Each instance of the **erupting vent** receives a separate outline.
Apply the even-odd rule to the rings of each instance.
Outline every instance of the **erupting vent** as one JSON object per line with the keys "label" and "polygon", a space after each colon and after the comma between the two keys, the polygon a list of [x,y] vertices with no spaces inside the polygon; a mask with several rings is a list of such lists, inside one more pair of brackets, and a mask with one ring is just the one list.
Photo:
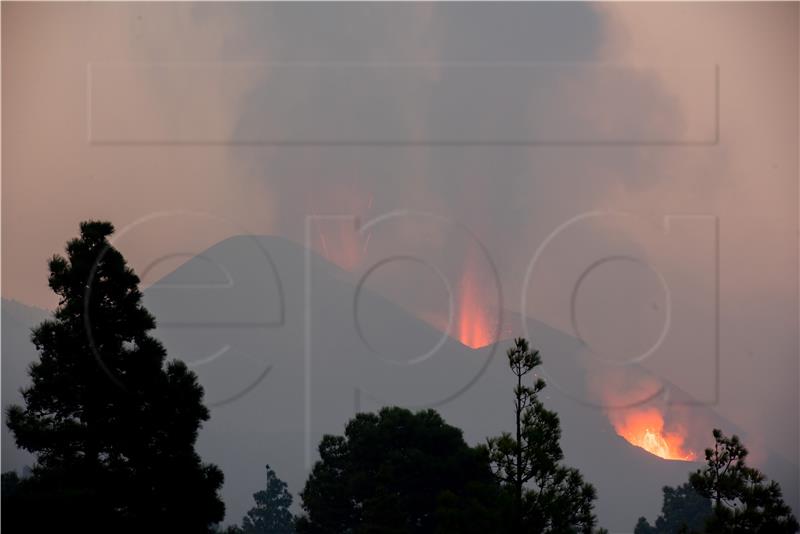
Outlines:
{"label": "erupting vent", "polygon": [[471,273],[470,269],[466,269],[463,274],[460,283],[458,295],[456,330],[458,340],[463,344],[474,349],[482,348],[493,343],[494,330],[492,322],[486,309],[483,305],[479,286]]}
{"label": "erupting vent", "polygon": [[612,422],[617,433],[630,443],[664,459],[672,460],[691,461],[696,459],[696,454],[684,448],[685,436],[678,432],[664,432],[664,417],[659,410],[655,408],[628,409],[624,414],[612,418]]}

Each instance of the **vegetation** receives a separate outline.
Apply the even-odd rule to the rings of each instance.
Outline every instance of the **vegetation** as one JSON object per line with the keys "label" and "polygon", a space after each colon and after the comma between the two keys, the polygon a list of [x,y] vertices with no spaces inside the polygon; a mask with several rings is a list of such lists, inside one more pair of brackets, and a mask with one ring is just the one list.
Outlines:
{"label": "vegetation", "polygon": [[[66,257],[56,255],[49,261],[49,284],[60,300],[54,315],[36,328],[31,337],[40,357],[29,369],[31,385],[22,391],[24,405],[7,408],[8,424],[18,447],[33,453],[37,459],[30,478],[16,481],[16,492],[4,499],[3,526],[9,531],[38,531],[91,531],[140,532],[152,529],[203,532],[224,517],[224,506],[218,495],[224,476],[216,466],[202,463],[194,448],[200,425],[210,417],[202,401],[204,392],[195,375],[180,361],[165,363],[166,351],[148,332],[155,327],[155,320],[140,303],[139,279],[127,265],[122,255],[108,243],[114,227],[108,222],[87,222],[80,224],[80,237],[67,243]],[[4,476],[4,486],[13,482]]]}
{"label": "vegetation", "polygon": [[526,340],[519,337],[507,352],[509,366],[516,379],[514,395],[515,434],[506,433],[488,440],[487,447],[494,471],[511,502],[510,527],[512,532],[591,532],[597,522],[592,509],[597,494],[593,486],[585,482],[578,470],[560,465],[563,455],[559,442],[561,433],[558,415],[546,409],[537,396],[546,383],[539,377],[529,387],[527,376],[542,362],[537,350],[531,351]]}
{"label": "vegetation", "polygon": [[712,513],[705,527],[705,531],[711,533],[796,533],[800,527],[789,506],[783,501],[781,489],[777,482],[767,480],[764,474],[746,465],[747,450],[736,435],[728,439],[719,429],[714,429],[713,434],[715,442],[714,448],[705,449],[706,467],[690,475],[690,483],[697,493],[713,501]]}
{"label": "vegetation", "polygon": [[301,494],[304,514],[297,522],[297,532],[308,533],[337,532],[488,532],[494,530],[495,485],[484,450],[470,447],[464,441],[460,430],[445,423],[437,412],[430,410],[413,413],[404,408],[383,408],[376,414],[359,414],[346,425],[344,436],[324,436],[319,447],[320,460],[316,463]]}
{"label": "vegetation", "polygon": [[301,495],[305,514],[297,522],[298,532],[526,532],[551,533],[592,532],[596,523],[592,506],[597,494],[576,469],[560,465],[563,455],[559,444],[560,427],[557,415],[545,409],[538,396],[545,383],[540,378],[529,387],[527,377],[541,361],[537,351],[530,351],[527,341],[519,338],[508,352],[509,365],[516,378],[514,393],[516,433],[488,439],[486,446],[471,448],[463,440],[461,431],[446,424],[436,412],[429,410],[415,414],[400,408],[385,408],[377,414],[360,414],[348,424],[344,436],[325,436],[319,448],[321,459],[315,466]]}
{"label": "vegetation", "polygon": [[293,499],[291,494],[288,490],[287,484],[276,476],[275,472],[267,464],[266,469],[267,477],[266,488],[253,495],[256,505],[248,511],[243,521],[241,531],[246,534],[290,534],[295,532],[294,525],[294,519],[290,510]]}
{"label": "vegetation", "polygon": [[665,487],[662,514],[658,517],[654,526],[649,524],[644,517],[639,518],[634,534],[698,533],[717,534],[727,533],[738,534],[796,533],[800,528],[788,505],[783,501],[781,489],[777,482],[767,480],[764,474],[746,465],[747,450],[736,436],[729,438],[716,428],[712,433],[715,441],[714,448],[705,449],[706,466],[691,474],[688,482],[676,488]]}
{"label": "vegetation", "polygon": [[656,519],[655,524],[651,526],[644,517],[640,517],[633,534],[670,534],[682,532],[701,532],[711,513],[711,499],[699,494],[688,482],[674,488],[667,486],[663,487],[663,502],[661,515]]}

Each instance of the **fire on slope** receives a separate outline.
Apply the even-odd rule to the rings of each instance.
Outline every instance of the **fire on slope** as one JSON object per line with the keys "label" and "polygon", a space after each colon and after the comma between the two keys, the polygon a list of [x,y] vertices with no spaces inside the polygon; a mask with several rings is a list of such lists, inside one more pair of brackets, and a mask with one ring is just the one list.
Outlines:
{"label": "fire on slope", "polygon": [[628,442],[664,459],[673,460],[692,461],[697,459],[696,453],[685,448],[684,444],[686,437],[680,430],[666,431],[664,417],[660,410],[654,407],[629,408],[613,415],[611,420],[616,432]]}

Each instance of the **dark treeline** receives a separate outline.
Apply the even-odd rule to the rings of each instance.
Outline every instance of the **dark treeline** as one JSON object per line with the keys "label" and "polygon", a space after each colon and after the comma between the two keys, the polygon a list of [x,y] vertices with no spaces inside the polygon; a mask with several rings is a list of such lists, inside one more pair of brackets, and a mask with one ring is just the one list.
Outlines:
{"label": "dark treeline", "polygon": [[783,501],[781,489],[777,482],[767,480],[764,474],[746,465],[747,451],[736,436],[729,438],[716,428],[713,432],[714,447],[705,450],[706,467],[690,474],[688,482],[676,488],[663,487],[664,499],[661,514],[651,526],[643,516],[637,522],[634,534],[699,533],[771,533],[780,534],[797,532],[800,527],[789,506]]}
{"label": "dark treeline", "polygon": [[[203,462],[194,449],[199,429],[209,416],[197,378],[181,361],[167,361],[164,347],[148,333],[155,328],[155,319],[142,305],[138,277],[108,240],[114,226],[105,222],[82,222],[79,237],[67,243],[66,256],[55,255],[49,262],[49,285],[60,299],[52,318],[35,328],[31,336],[40,358],[29,368],[30,385],[22,391],[23,405],[7,408],[7,423],[19,447],[35,454],[35,464],[27,477],[9,471],[2,476],[2,527],[5,532],[133,532],[156,531],[254,533],[589,533],[598,531],[593,507],[598,494],[577,469],[564,465],[559,418],[538,399],[545,382],[532,377],[542,358],[524,339],[516,339],[507,352],[513,428],[474,447],[465,442],[461,430],[448,424],[433,410],[413,412],[396,406],[354,416],[339,436],[325,435],[319,445],[319,456],[300,494],[300,515],[292,514],[293,497],[287,486],[267,464],[265,488],[253,495],[254,505],[239,524],[221,529],[225,509],[219,494],[224,475],[216,466]],[[744,463],[748,453],[736,437],[728,438],[714,430],[715,448],[706,450],[706,467],[692,474],[687,483],[677,488],[665,487],[662,513],[652,525],[641,517],[635,528],[637,534],[685,532],[797,532],[799,525],[782,499],[780,487]]]}

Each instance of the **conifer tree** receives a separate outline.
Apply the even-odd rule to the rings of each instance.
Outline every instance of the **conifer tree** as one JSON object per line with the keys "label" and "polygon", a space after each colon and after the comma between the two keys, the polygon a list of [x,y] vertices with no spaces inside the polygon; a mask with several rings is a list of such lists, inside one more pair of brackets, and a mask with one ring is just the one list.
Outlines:
{"label": "conifer tree", "polygon": [[488,439],[487,446],[494,471],[510,498],[511,520],[510,531],[515,532],[559,533],[564,532],[591,532],[597,522],[592,509],[597,494],[593,486],[585,482],[577,469],[562,466],[563,453],[559,443],[561,434],[559,418],[556,413],[546,409],[537,396],[546,383],[540,378],[532,380],[528,377],[542,361],[538,350],[531,351],[526,340],[519,337],[507,352],[509,366],[515,378],[514,400],[515,434],[504,432],[501,436]]}
{"label": "conifer tree", "polygon": [[267,464],[266,469],[267,476],[266,489],[257,492],[253,495],[256,505],[248,511],[243,521],[242,529],[245,534],[290,534],[295,532],[293,517],[289,509],[292,504],[293,499],[291,494],[288,490],[287,484],[276,476],[275,472]]}
{"label": "conifer tree", "polygon": [[705,449],[706,467],[691,474],[690,482],[695,491],[701,495],[710,499],[713,504],[712,514],[706,524],[706,532],[717,533],[727,532],[780,533],[796,533],[800,527],[789,506],[783,501],[781,488],[777,482],[767,480],[764,474],[756,469],[746,465],[747,450],[736,435],[729,438],[718,429],[713,429],[713,436],[715,441],[714,448]]}
{"label": "conifer tree", "polygon": [[30,386],[22,390],[24,406],[10,406],[7,423],[19,447],[35,454],[36,462],[32,476],[20,484],[17,494],[18,506],[3,513],[21,514],[29,531],[76,531],[141,532],[155,529],[194,532],[207,531],[224,517],[224,505],[217,494],[224,477],[216,466],[202,463],[194,447],[202,422],[210,418],[197,377],[180,361],[165,363],[166,349],[148,333],[155,328],[155,319],[142,305],[137,276],[107,238],[115,231],[111,223],[92,221],[80,224],[80,237],[68,242],[65,256],[55,255],[49,262],[49,285],[60,299],[53,316],[33,330],[32,339],[40,358],[29,367]]}

